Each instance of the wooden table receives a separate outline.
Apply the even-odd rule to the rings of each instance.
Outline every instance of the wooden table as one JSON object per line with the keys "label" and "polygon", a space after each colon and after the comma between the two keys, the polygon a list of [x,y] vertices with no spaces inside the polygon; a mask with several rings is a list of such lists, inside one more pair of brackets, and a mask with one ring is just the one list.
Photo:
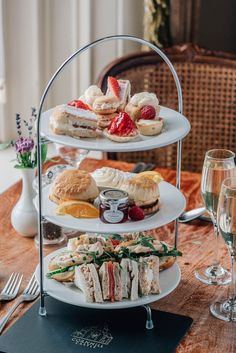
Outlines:
{"label": "wooden table", "polygon": [[[168,296],[153,304],[152,307],[158,309],[184,315],[191,316],[194,320],[193,327],[177,349],[178,353],[186,352],[201,353],[231,353],[236,352],[236,324],[223,322],[211,316],[209,312],[209,305],[214,301],[227,295],[228,286],[221,287],[204,285],[194,278],[194,269],[201,265],[208,265],[212,259],[214,245],[212,224],[195,221],[190,224],[180,225],[179,240],[179,248],[183,253],[183,257],[178,260],[182,274],[182,278],[180,284],[176,290]],[[38,263],[38,255],[33,239],[23,238],[14,231],[11,225],[10,218],[11,211],[20,194],[21,188],[21,182],[14,185],[0,196],[0,289],[12,271],[19,271],[24,274],[23,289]],[[201,205],[200,188],[200,174],[182,172],[182,189],[187,199],[188,209]],[[133,165],[124,162],[102,161],[86,159],[80,169],[91,171],[102,166],[109,166],[128,171],[132,169]],[[173,223],[154,231],[162,239],[173,240]],[[7,329],[28,309],[30,304],[23,304],[8,323]],[[220,245],[220,252],[222,256],[222,263],[229,268],[229,259],[225,246],[221,240]],[[175,171],[156,169],[161,172],[167,181],[175,183]],[[1,316],[6,312],[12,303],[2,303],[1,308]]]}

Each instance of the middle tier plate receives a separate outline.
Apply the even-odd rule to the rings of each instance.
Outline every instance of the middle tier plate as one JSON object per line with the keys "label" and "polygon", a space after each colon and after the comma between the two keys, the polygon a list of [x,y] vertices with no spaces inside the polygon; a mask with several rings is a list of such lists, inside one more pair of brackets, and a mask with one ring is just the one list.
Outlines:
{"label": "middle tier plate", "polygon": [[[45,218],[51,222],[60,226],[87,232],[104,233],[119,233],[136,232],[153,229],[157,228],[169,223],[179,217],[180,214],[184,211],[186,204],[183,194],[174,186],[164,181],[159,184],[160,196],[160,210],[152,216],[147,217],[141,221],[129,221],[119,224],[107,224],[102,222],[99,218],[93,219],[89,219],[75,218],[68,215],[62,216],[56,215],[55,211],[56,207],[56,204],[49,200],[49,195],[51,186],[46,186],[42,191],[43,211],[42,213]],[[38,195],[35,200],[36,207],[38,210]]]}

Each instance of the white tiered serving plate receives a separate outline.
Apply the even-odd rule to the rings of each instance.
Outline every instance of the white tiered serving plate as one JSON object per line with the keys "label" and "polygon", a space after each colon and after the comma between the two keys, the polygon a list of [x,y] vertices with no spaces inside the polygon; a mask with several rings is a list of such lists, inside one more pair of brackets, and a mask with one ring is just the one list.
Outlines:
{"label": "white tiered serving plate", "polygon": [[107,139],[100,131],[99,137],[95,138],[78,138],[78,139],[67,136],[54,134],[50,128],[50,119],[53,109],[51,109],[43,113],[41,117],[41,135],[46,138],[56,143],[89,150],[106,151],[110,152],[129,151],[139,151],[162,147],[178,141],[184,138],[190,130],[190,123],[183,115],[171,109],[165,107],[161,107],[160,115],[164,120],[164,128],[161,134],[154,136],[146,136],[140,135],[135,139],[126,143],[118,143]]}
{"label": "white tiered serving plate", "polygon": [[[44,217],[51,222],[60,226],[87,232],[104,233],[120,233],[141,231],[148,230],[160,227],[178,218],[185,208],[186,202],[182,193],[174,186],[164,181],[159,183],[160,199],[160,210],[152,216],[146,217],[141,221],[129,221],[119,224],[111,224],[103,223],[99,218],[91,219],[75,218],[69,215],[59,216],[61,215],[56,215],[56,204],[48,199],[49,197],[51,186],[47,186],[42,190],[43,212],[42,211]],[[35,203],[36,209],[38,209],[38,196],[36,196]]]}
{"label": "white tiered serving plate", "polygon": [[[87,303],[82,292],[72,284],[66,285],[46,277],[46,274],[48,270],[48,266],[50,259],[67,248],[54,251],[45,257],[43,262],[44,268],[44,288],[48,295],[49,295],[60,301],[70,304],[83,307],[101,309],[119,309],[132,307],[139,306],[151,303],[156,301],[166,296],[172,292],[178,285],[180,281],[181,277],[181,273],[179,267],[176,263],[170,268],[161,272],[159,280],[160,281],[161,293],[157,295],[150,295],[141,297],[137,300],[133,301],[129,300],[124,300],[119,302],[109,303]],[[36,278],[39,282],[40,276],[39,265],[38,265],[35,272]]]}

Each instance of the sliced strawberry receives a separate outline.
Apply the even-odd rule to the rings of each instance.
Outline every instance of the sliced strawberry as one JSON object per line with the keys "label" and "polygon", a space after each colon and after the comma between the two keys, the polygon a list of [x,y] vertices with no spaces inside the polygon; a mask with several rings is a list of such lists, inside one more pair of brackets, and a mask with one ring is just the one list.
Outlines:
{"label": "sliced strawberry", "polygon": [[144,119],[150,120],[154,119],[156,115],[156,111],[154,107],[150,105],[146,105],[141,108],[141,118]]}
{"label": "sliced strawberry", "polygon": [[108,128],[108,132],[111,134],[115,134],[119,136],[126,136],[132,134],[135,130],[136,132],[136,127],[134,123],[130,117],[126,112],[120,112],[119,115],[116,116],[112,119],[110,124]]}
{"label": "sliced strawberry", "polygon": [[92,109],[87,104],[80,100],[73,100],[68,103],[67,104],[67,105],[74,106],[74,107],[86,110],[90,110],[91,111]]}
{"label": "sliced strawberry", "polygon": [[112,92],[116,97],[120,98],[120,87],[118,82],[117,79],[111,76],[109,76],[108,79],[108,86]]}

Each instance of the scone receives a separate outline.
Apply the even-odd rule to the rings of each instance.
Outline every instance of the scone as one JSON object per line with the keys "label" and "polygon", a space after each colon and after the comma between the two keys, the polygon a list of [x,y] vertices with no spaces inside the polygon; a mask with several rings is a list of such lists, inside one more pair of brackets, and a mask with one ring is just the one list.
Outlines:
{"label": "scone", "polygon": [[134,123],[131,119],[128,114],[124,112],[120,112],[115,118],[113,118],[108,128],[103,131],[104,135],[111,140],[115,141],[116,142],[128,142],[136,138],[139,134],[137,129]]}
{"label": "scone", "polygon": [[136,125],[140,133],[141,134],[147,136],[152,136],[157,135],[162,131],[163,125],[163,119],[145,120],[147,119],[138,119],[140,120],[136,121]]}
{"label": "scone", "polygon": [[52,185],[51,190],[49,197],[52,201],[58,204],[62,202],[71,200],[92,201],[99,195],[99,191],[95,181],[90,174],[85,171],[81,170],[66,170],[59,174],[56,178]]}
{"label": "scone", "polygon": [[50,118],[50,126],[52,130],[55,134],[62,135],[67,135],[73,137],[88,137],[92,138],[97,136],[97,119],[96,115],[91,111],[87,109],[77,108],[73,106],[64,104],[59,106],[54,109],[52,114]]}
{"label": "scone", "polygon": [[143,209],[145,215],[149,215],[154,213],[158,211],[160,205],[159,200],[160,196],[158,184],[152,180],[144,176],[138,178],[134,177],[126,181],[125,191],[128,192],[131,204],[135,205]]}

